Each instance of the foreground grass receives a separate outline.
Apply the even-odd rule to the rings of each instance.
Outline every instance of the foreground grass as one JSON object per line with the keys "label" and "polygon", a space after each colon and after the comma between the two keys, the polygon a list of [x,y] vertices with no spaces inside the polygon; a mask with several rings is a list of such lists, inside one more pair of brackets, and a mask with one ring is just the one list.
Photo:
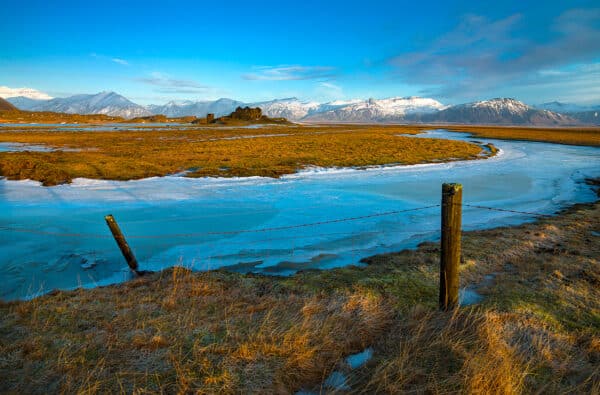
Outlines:
{"label": "foreground grass", "polygon": [[164,131],[74,132],[56,131],[7,131],[0,134],[0,142],[13,142],[44,145],[78,151],[32,152],[0,152],[0,175],[12,179],[31,179],[41,181],[45,186],[69,182],[76,177],[99,179],[124,180],[166,175],[186,171],[188,177],[217,176],[261,176],[276,177],[295,172],[308,166],[332,167],[337,166],[368,166],[392,164],[411,164],[477,158],[482,151],[479,146],[465,142],[431,139],[416,139],[397,135],[418,132],[424,128],[417,127],[367,126],[282,127],[271,126],[257,129],[229,128],[212,128],[191,130],[179,129]]}
{"label": "foreground grass", "polygon": [[465,233],[460,285],[475,287],[485,298],[481,304],[451,312],[437,311],[438,245],[426,242],[416,250],[365,258],[366,267],[350,267],[323,272],[307,271],[285,279],[217,272],[192,273],[178,267],[118,286],[56,293],[29,301],[0,304],[0,392],[31,393],[64,392],[99,393],[111,392],[224,393],[289,393],[302,388],[329,391],[320,384],[332,370],[347,370],[342,357],[371,345],[376,353],[367,365],[350,373],[348,385],[354,393],[438,393],[459,392],[482,393],[599,393],[600,384],[600,236],[600,204],[578,205],[557,217],[517,227]]}
{"label": "foreground grass", "polygon": [[546,142],[571,145],[600,146],[600,128],[596,127],[566,128],[509,127],[477,126],[449,126],[446,128],[452,131],[467,132],[479,137],[490,138],[513,140],[521,140],[541,142]]}

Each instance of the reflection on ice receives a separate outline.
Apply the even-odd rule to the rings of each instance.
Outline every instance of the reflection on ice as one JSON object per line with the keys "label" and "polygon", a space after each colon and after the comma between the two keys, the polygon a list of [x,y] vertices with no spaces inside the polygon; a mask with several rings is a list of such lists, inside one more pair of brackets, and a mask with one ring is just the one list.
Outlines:
{"label": "reflection on ice", "polygon": [[[237,230],[253,230],[316,222],[426,206],[439,203],[441,184],[446,181],[463,183],[465,203],[550,214],[567,204],[594,200],[594,194],[583,182],[585,177],[600,177],[600,149],[528,142],[487,140],[503,151],[499,156],[485,160],[362,170],[344,169],[311,169],[277,179],[255,177],[239,179],[166,177],[124,182],[76,179],[72,184],[46,188],[33,181],[0,181],[0,281],[0,298],[16,298],[55,288],[65,288],[122,281],[127,275],[126,266],[103,220],[105,214],[114,214],[139,260],[141,270],[155,270],[178,264],[198,270],[212,269],[227,266],[236,271],[250,271],[284,275],[300,270],[359,264],[361,257],[415,246],[421,242],[439,237],[439,208],[353,221],[269,232],[217,234]],[[464,229],[478,229],[530,221],[534,218],[509,213],[486,211],[464,207]],[[469,135],[436,131],[428,135],[471,140]]]}

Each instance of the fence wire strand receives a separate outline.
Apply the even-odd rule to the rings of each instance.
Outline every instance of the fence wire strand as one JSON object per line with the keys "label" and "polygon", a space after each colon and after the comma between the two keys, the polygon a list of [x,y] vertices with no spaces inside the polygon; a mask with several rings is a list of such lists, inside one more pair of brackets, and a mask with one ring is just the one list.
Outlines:
{"label": "fence wire strand", "polygon": [[[402,213],[424,210],[439,207],[440,204],[407,209],[390,211],[359,216],[320,221],[315,222],[291,225],[256,229],[246,229],[227,231],[204,232],[175,234],[155,235],[126,235],[127,238],[136,239],[178,238],[220,235],[232,235],[248,233],[263,233],[326,225],[330,224],[354,221],[360,220],[394,215]],[[0,226],[0,229],[16,232],[25,233],[29,233],[61,237],[101,238],[111,238],[111,235],[93,234],[67,233],[53,232],[31,229],[17,228],[5,226]]]}
{"label": "fence wire strand", "polygon": [[[222,236],[255,233],[264,233],[320,226],[324,225],[347,222],[394,215],[403,213],[419,211],[443,206],[440,204],[431,205],[407,209],[389,211],[358,216],[334,219],[314,222],[274,227],[254,229],[245,229],[226,231],[218,231],[156,235],[125,235],[129,239],[157,239],[180,238],[188,238],[208,236]],[[22,228],[7,226],[0,226],[0,229],[18,233],[26,233],[57,237],[74,238],[89,238],[110,239],[113,237],[109,234],[99,234],[65,233]],[[479,205],[463,203],[463,207],[516,214],[523,215],[548,218],[554,215],[527,211],[523,211]],[[307,236],[292,236],[268,239],[269,240],[279,240],[294,239],[306,237],[317,237],[339,235],[393,233],[402,233],[405,231],[390,230],[392,231],[380,231],[327,233],[315,234]],[[415,232],[420,233],[434,231],[433,229],[424,230],[420,229]],[[131,223],[137,223],[137,221],[131,221]]]}
{"label": "fence wire strand", "polygon": [[504,212],[531,216],[544,217],[553,217],[553,215],[549,214],[539,213],[526,211],[522,211],[509,209],[505,209],[486,206],[469,204],[462,204],[462,206],[471,208],[482,209],[493,211]]}

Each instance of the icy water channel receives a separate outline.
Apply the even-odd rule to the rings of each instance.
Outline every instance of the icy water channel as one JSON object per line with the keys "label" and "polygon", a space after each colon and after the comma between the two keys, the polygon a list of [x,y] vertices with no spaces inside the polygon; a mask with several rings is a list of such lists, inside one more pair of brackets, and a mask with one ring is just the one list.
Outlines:
{"label": "icy water channel", "polygon": [[[600,148],[472,138],[467,135],[437,130],[426,133],[428,137],[491,142],[502,151],[492,159],[450,163],[357,170],[350,169],[310,170],[281,178],[195,179],[176,176],[124,182],[77,179],[72,184],[46,188],[33,181],[0,181],[0,299],[26,298],[57,288],[65,289],[81,286],[96,286],[125,280],[131,275],[104,221],[104,214],[114,214],[144,270],[155,270],[181,264],[198,271],[228,266],[229,270],[285,275],[304,269],[325,269],[359,263],[360,259],[374,254],[414,247],[421,241],[439,239],[440,207],[350,221],[286,229],[269,229],[408,209],[439,204],[442,182],[458,182],[464,184],[464,203],[549,214],[571,203],[594,201],[595,195],[583,181],[588,177],[600,177]],[[532,217],[512,213],[465,208],[463,222],[466,230],[533,221]]]}

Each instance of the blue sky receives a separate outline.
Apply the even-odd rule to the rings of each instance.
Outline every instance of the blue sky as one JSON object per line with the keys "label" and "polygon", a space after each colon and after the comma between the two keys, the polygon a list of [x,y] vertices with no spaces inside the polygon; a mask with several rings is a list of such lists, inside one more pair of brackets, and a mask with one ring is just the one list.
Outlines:
{"label": "blue sky", "polygon": [[600,103],[600,8],[595,1],[376,1],[223,1],[219,2],[35,1],[6,1],[0,8],[0,86],[33,88],[57,96],[113,90],[141,104],[160,103],[175,99],[199,100],[226,97],[249,101],[295,96],[307,100],[327,101],[339,99],[417,95],[431,97],[448,104],[497,97],[513,97],[534,104],[556,100],[585,104]]}

